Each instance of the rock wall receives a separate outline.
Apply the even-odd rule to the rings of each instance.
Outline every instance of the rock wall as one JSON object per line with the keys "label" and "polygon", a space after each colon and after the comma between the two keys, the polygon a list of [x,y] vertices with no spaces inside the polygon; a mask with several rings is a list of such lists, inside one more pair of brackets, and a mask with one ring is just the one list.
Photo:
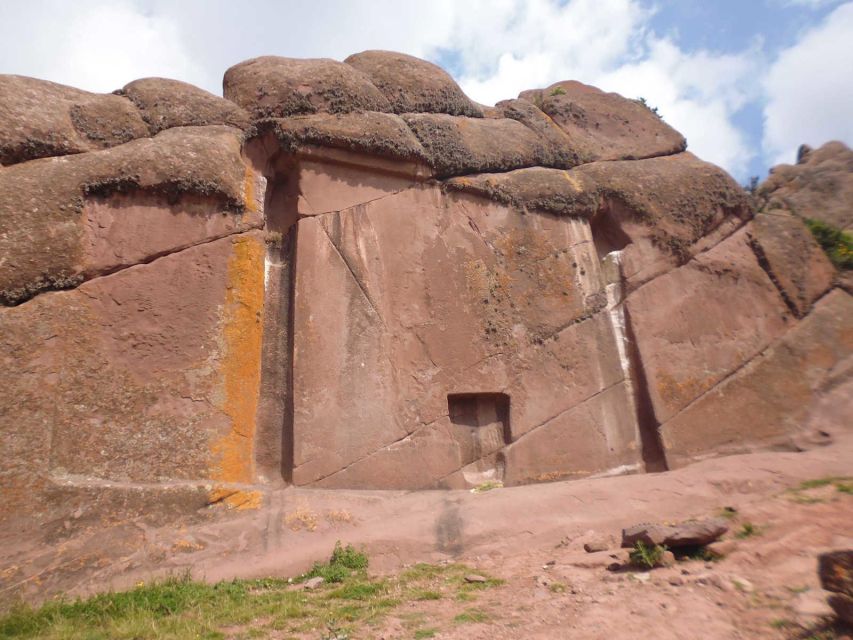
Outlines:
{"label": "rock wall", "polygon": [[220,503],[242,508],[259,504],[266,488],[289,484],[330,488],[465,488],[489,481],[518,484],[604,474],[658,471],[706,456],[769,446],[800,447],[815,429],[830,435],[851,405],[852,301],[836,284],[836,274],[799,219],[779,211],[755,214],[751,199],[726,173],[685,151],[685,140],[642,104],[570,81],[485,108],[470,101],[448,75],[434,65],[400,54],[367,51],[342,62],[265,57],[241,63],[225,73],[225,99],[175,81],[144,78],[106,97],[27,78],[0,76],[0,356],[0,472],[4,519],[45,517],[74,503],[68,495],[186,493],[184,510]]}

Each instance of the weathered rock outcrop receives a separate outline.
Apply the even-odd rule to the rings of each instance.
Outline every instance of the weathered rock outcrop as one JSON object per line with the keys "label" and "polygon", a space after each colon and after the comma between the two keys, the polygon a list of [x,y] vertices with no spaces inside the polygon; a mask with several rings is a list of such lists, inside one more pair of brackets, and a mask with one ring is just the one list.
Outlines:
{"label": "weathered rock outcrop", "polygon": [[673,154],[686,150],[686,141],[679,133],[667,125],[655,112],[639,101],[627,99],[615,93],[606,93],[596,88],[574,81],[555,83],[544,90],[526,91],[518,96],[535,104],[561,127],[572,140],[584,161],[632,159],[646,158]]}
{"label": "weathered rock outcrop", "polygon": [[41,80],[11,75],[0,75],[0,133],[0,165],[9,165],[33,159],[73,154],[116,146],[150,134],[136,107],[128,100],[120,96],[95,94]]}
{"label": "weathered rock outcrop", "polygon": [[225,97],[249,111],[255,118],[272,117],[283,117],[321,112],[330,113],[346,113],[354,111],[391,111],[391,106],[386,98],[371,82],[367,75],[348,65],[329,59],[312,59],[306,60],[269,56],[265,56],[246,61],[232,67],[225,73],[223,84]]}
{"label": "weathered rock outcrop", "polygon": [[214,125],[230,125],[244,129],[249,126],[250,120],[248,113],[230,101],[183,82],[161,78],[145,78],[131,82],[115,93],[128,97],[137,107],[144,121],[148,124],[152,135],[171,127]]}
{"label": "weathered rock outcrop", "polygon": [[345,62],[366,74],[387,99],[394,113],[441,113],[474,117],[482,117],[482,112],[462,91],[456,82],[441,68],[429,62],[408,55],[386,51],[366,51],[348,57]]}
{"label": "weathered rock outcrop", "polygon": [[264,57],[239,64],[225,72],[225,99],[164,78],[137,80],[114,95],[100,96],[37,80],[1,76],[0,155],[0,208],[0,480],[8,491],[1,513],[33,520],[54,516],[79,500],[126,491],[168,492],[170,504],[198,505],[200,491],[210,502],[250,508],[267,488],[285,483],[328,488],[462,488],[497,479],[511,485],[594,475],[656,471],[711,455],[768,446],[794,448],[803,429],[836,430],[853,408],[853,301],[789,203],[823,188],[806,184],[832,163],[833,185],[845,181],[836,147],[810,153],[787,182],[777,169],[773,204],[755,217],[750,198],[725,172],[685,151],[685,140],[643,104],[568,81],[481,109],[438,67],[397,53],[364,51],[342,62]]}
{"label": "weathered rock outcrop", "polygon": [[843,142],[830,142],[815,150],[803,145],[795,165],[782,164],[773,168],[770,175],[758,188],[756,194],[763,210],[784,209],[801,218],[818,220],[848,231],[853,229],[853,212],[850,205],[853,200],[853,152]]}

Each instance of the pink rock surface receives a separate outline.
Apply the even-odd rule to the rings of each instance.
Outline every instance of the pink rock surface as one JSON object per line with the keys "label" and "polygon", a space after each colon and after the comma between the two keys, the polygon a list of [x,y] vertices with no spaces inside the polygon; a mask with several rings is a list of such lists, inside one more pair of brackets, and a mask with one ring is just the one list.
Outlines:
{"label": "pink rock surface", "polygon": [[700,254],[686,265],[657,278],[630,294],[626,303],[631,325],[636,338],[654,412],[659,423],[664,423],[690,403],[748,362],[784,333],[793,321],[781,297],[749,247],[745,231],[741,230],[706,253]]}

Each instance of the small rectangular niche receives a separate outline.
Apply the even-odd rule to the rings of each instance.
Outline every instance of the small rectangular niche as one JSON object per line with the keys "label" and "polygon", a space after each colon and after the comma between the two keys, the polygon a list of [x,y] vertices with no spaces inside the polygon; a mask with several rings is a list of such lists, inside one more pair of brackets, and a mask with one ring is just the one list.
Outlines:
{"label": "small rectangular niche", "polygon": [[448,409],[451,422],[455,425],[478,431],[492,431],[502,440],[501,447],[511,442],[510,421],[510,398],[507,394],[501,393],[483,392],[485,393],[460,393],[448,395]]}

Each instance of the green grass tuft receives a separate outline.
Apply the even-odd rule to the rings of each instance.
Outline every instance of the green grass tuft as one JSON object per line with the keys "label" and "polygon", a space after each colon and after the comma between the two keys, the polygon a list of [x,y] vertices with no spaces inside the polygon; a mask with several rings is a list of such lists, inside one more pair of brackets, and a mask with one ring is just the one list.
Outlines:
{"label": "green grass tuft", "polygon": [[634,547],[629,554],[629,558],[632,564],[638,567],[652,569],[660,563],[667,548],[661,545],[648,545],[641,541],[637,541]]}
{"label": "green grass tuft", "polygon": [[845,270],[853,269],[853,236],[842,230],[819,220],[811,219],[806,219],[805,223],[830,260],[838,269]]}
{"label": "green grass tuft", "polygon": [[736,538],[743,539],[759,535],[761,534],[761,529],[756,525],[750,522],[744,522],[739,530],[736,534]]}
{"label": "green grass tuft", "polygon": [[454,617],[454,621],[457,623],[479,623],[486,622],[489,618],[488,614],[478,609],[468,609]]}

